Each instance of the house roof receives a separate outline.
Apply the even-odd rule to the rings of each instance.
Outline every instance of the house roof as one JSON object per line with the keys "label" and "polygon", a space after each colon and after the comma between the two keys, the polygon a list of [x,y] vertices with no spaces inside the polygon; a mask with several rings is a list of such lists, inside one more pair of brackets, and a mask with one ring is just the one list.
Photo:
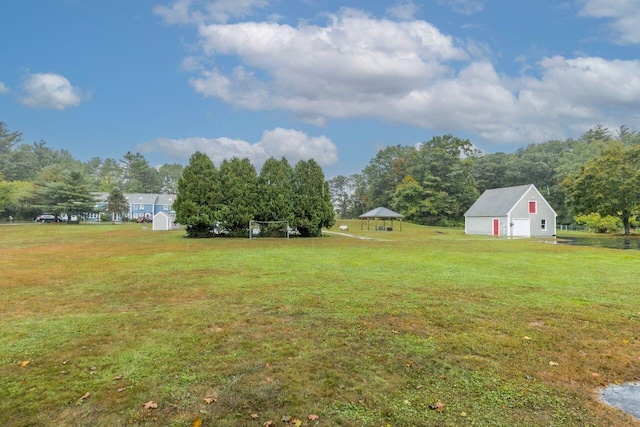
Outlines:
{"label": "house roof", "polygon": [[125,193],[124,195],[127,200],[128,204],[151,204],[151,205],[155,204],[156,199],[158,194],[142,193]]}
{"label": "house roof", "polygon": [[402,215],[384,207],[379,207],[374,209],[359,216],[361,218],[402,218]]}
{"label": "house roof", "polygon": [[532,187],[535,188],[533,184],[486,190],[466,212],[464,216],[502,216],[507,215],[516,204]]}
{"label": "house roof", "polygon": [[160,205],[172,205],[175,200],[176,196],[177,195],[171,194],[158,194],[157,199],[155,204]]}

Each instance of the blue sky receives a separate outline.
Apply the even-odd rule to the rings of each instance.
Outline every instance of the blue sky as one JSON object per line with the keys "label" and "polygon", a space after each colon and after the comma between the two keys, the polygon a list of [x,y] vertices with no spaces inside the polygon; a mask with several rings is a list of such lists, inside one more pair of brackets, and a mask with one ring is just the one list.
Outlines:
{"label": "blue sky", "polygon": [[23,134],[23,142],[46,141],[49,147],[68,150],[77,158],[121,158],[127,151],[140,152],[153,164],[186,163],[196,149],[205,152],[217,163],[232,156],[249,157],[258,169],[266,158],[285,156],[292,162],[313,157],[324,167],[326,177],[360,172],[380,148],[395,144],[410,145],[447,133],[470,139],[480,150],[511,152],[527,144],[579,136],[598,123],[616,129],[623,125],[640,130],[640,0],[499,1],[495,0],[370,1],[288,0],[113,0],[106,2],[75,0],[4,1],[0,18],[0,121]]}

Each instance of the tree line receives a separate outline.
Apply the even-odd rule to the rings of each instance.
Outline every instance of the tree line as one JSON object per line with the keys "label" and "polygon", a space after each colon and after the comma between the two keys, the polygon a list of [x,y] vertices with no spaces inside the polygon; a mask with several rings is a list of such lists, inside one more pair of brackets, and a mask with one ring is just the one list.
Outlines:
{"label": "tree line", "polygon": [[247,158],[224,160],[218,169],[206,154],[197,151],[191,157],[178,183],[177,197],[173,205],[178,223],[185,225],[188,237],[210,237],[221,234],[233,236],[247,236],[249,221],[289,221],[289,226],[297,230],[301,236],[319,236],[323,227],[330,227],[336,222],[328,185],[321,168],[314,160],[299,161],[293,168],[285,158],[278,160],[272,157],[266,161],[258,174]]}
{"label": "tree line", "polygon": [[95,203],[91,196],[91,192],[107,192],[116,196],[122,193],[151,193],[176,194],[178,179],[182,176],[183,166],[179,164],[165,164],[157,168],[150,165],[141,153],[128,152],[120,159],[94,157],[84,162],[76,159],[66,150],[56,150],[48,147],[44,141],[36,142],[31,144],[23,143],[21,132],[11,131],[5,123],[0,122],[0,216],[5,218],[9,216],[18,220],[28,220],[45,211],[69,213],[90,206],[92,210]]}
{"label": "tree line", "polygon": [[628,234],[640,211],[640,134],[623,125],[614,132],[599,124],[577,139],[555,140],[529,145],[509,154],[502,152],[484,154],[475,148],[471,142],[451,135],[437,136],[426,142],[412,146],[390,146],[379,151],[361,173],[333,178],[329,183],[337,215],[342,218],[357,218],[360,214],[379,206],[389,207],[403,214],[408,221],[428,225],[453,226],[463,224],[465,212],[482,192],[489,189],[534,183],[558,214],[558,224],[584,224],[597,231],[610,231],[621,228]]}
{"label": "tree line", "polygon": [[[637,220],[640,208],[640,134],[626,126],[614,130],[598,125],[576,139],[554,140],[527,145],[511,153],[482,154],[469,140],[449,135],[437,136],[424,143],[408,146],[396,145],[380,150],[360,173],[334,177],[318,189],[323,196],[329,198],[339,218],[352,218],[379,206],[389,207],[403,214],[408,221],[426,225],[454,226],[463,224],[465,211],[485,189],[533,183],[557,211],[559,224],[583,224],[597,231],[613,231],[621,228],[628,233]],[[179,164],[165,164],[158,168],[152,167],[140,153],[127,152],[120,160],[93,158],[85,162],[75,159],[68,151],[49,149],[44,141],[24,144],[20,133],[11,131],[0,121],[0,216],[28,220],[47,208],[74,206],[84,202],[71,190],[79,188],[92,192],[108,192],[116,210],[122,208],[122,193],[180,193],[178,182],[183,177],[184,192],[188,189],[186,168]],[[318,218],[310,219],[315,213],[301,200],[296,201],[298,212],[287,203],[301,196],[302,178],[294,173],[299,169],[281,165],[282,160],[269,159],[258,176],[245,159],[223,162],[219,170],[211,171],[212,198],[199,209],[203,212],[190,214],[190,221],[201,215],[204,221],[227,222],[231,229],[245,227],[245,219],[253,214],[255,219],[265,220],[307,218],[308,226],[300,219],[300,227],[311,235],[317,232]],[[259,187],[258,196],[247,197],[233,181],[239,175],[253,184],[243,190],[251,194]],[[231,189],[239,192],[236,199],[246,201],[246,207],[232,200]],[[196,220],[190,230],[197,234],[203,225]],[[290,185],[276,185],[280,173]],[[245,212],[235,220],[230,212]],[[266,215],[266,206],[275,212],[275,216]],[[317,165],[307,165],[308,171],[315,170]],[[272,169],[271,178],[264,176]]]}

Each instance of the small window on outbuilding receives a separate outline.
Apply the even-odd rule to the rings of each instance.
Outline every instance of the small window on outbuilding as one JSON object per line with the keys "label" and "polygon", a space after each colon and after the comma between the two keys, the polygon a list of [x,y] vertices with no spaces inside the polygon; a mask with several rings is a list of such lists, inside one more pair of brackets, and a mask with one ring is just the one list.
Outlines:
{"label": "small window on outbuilding", "polygon": [[535,201],[529,201],[529,214],[536,214],[537,212],[537,202]]}
{"label": "small window on outbuilding", "polygon": [[542,219],[541,222],[541,229],[542,231],[546,231],[547,227],[546,219]]}

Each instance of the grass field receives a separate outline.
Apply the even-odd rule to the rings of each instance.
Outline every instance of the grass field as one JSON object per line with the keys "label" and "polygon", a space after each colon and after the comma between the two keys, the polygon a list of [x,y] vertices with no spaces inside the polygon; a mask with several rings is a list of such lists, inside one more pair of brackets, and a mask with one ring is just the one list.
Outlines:
{"label": "grass field", "polygon": [[556,245],[532,240],[510,240],[465,236],[462,231],[403,225],[403,232],[366,232],[354,220],[349,232],[369,240],[334,235],[313,239],[186,239],[182,231],[154,232],[137,225],[13,225],[0,228],[0,426],[198,426],[399,426],[638,426],[632,417],[599,402],[598,389],[603,385],[640,379],[640,252]]}

